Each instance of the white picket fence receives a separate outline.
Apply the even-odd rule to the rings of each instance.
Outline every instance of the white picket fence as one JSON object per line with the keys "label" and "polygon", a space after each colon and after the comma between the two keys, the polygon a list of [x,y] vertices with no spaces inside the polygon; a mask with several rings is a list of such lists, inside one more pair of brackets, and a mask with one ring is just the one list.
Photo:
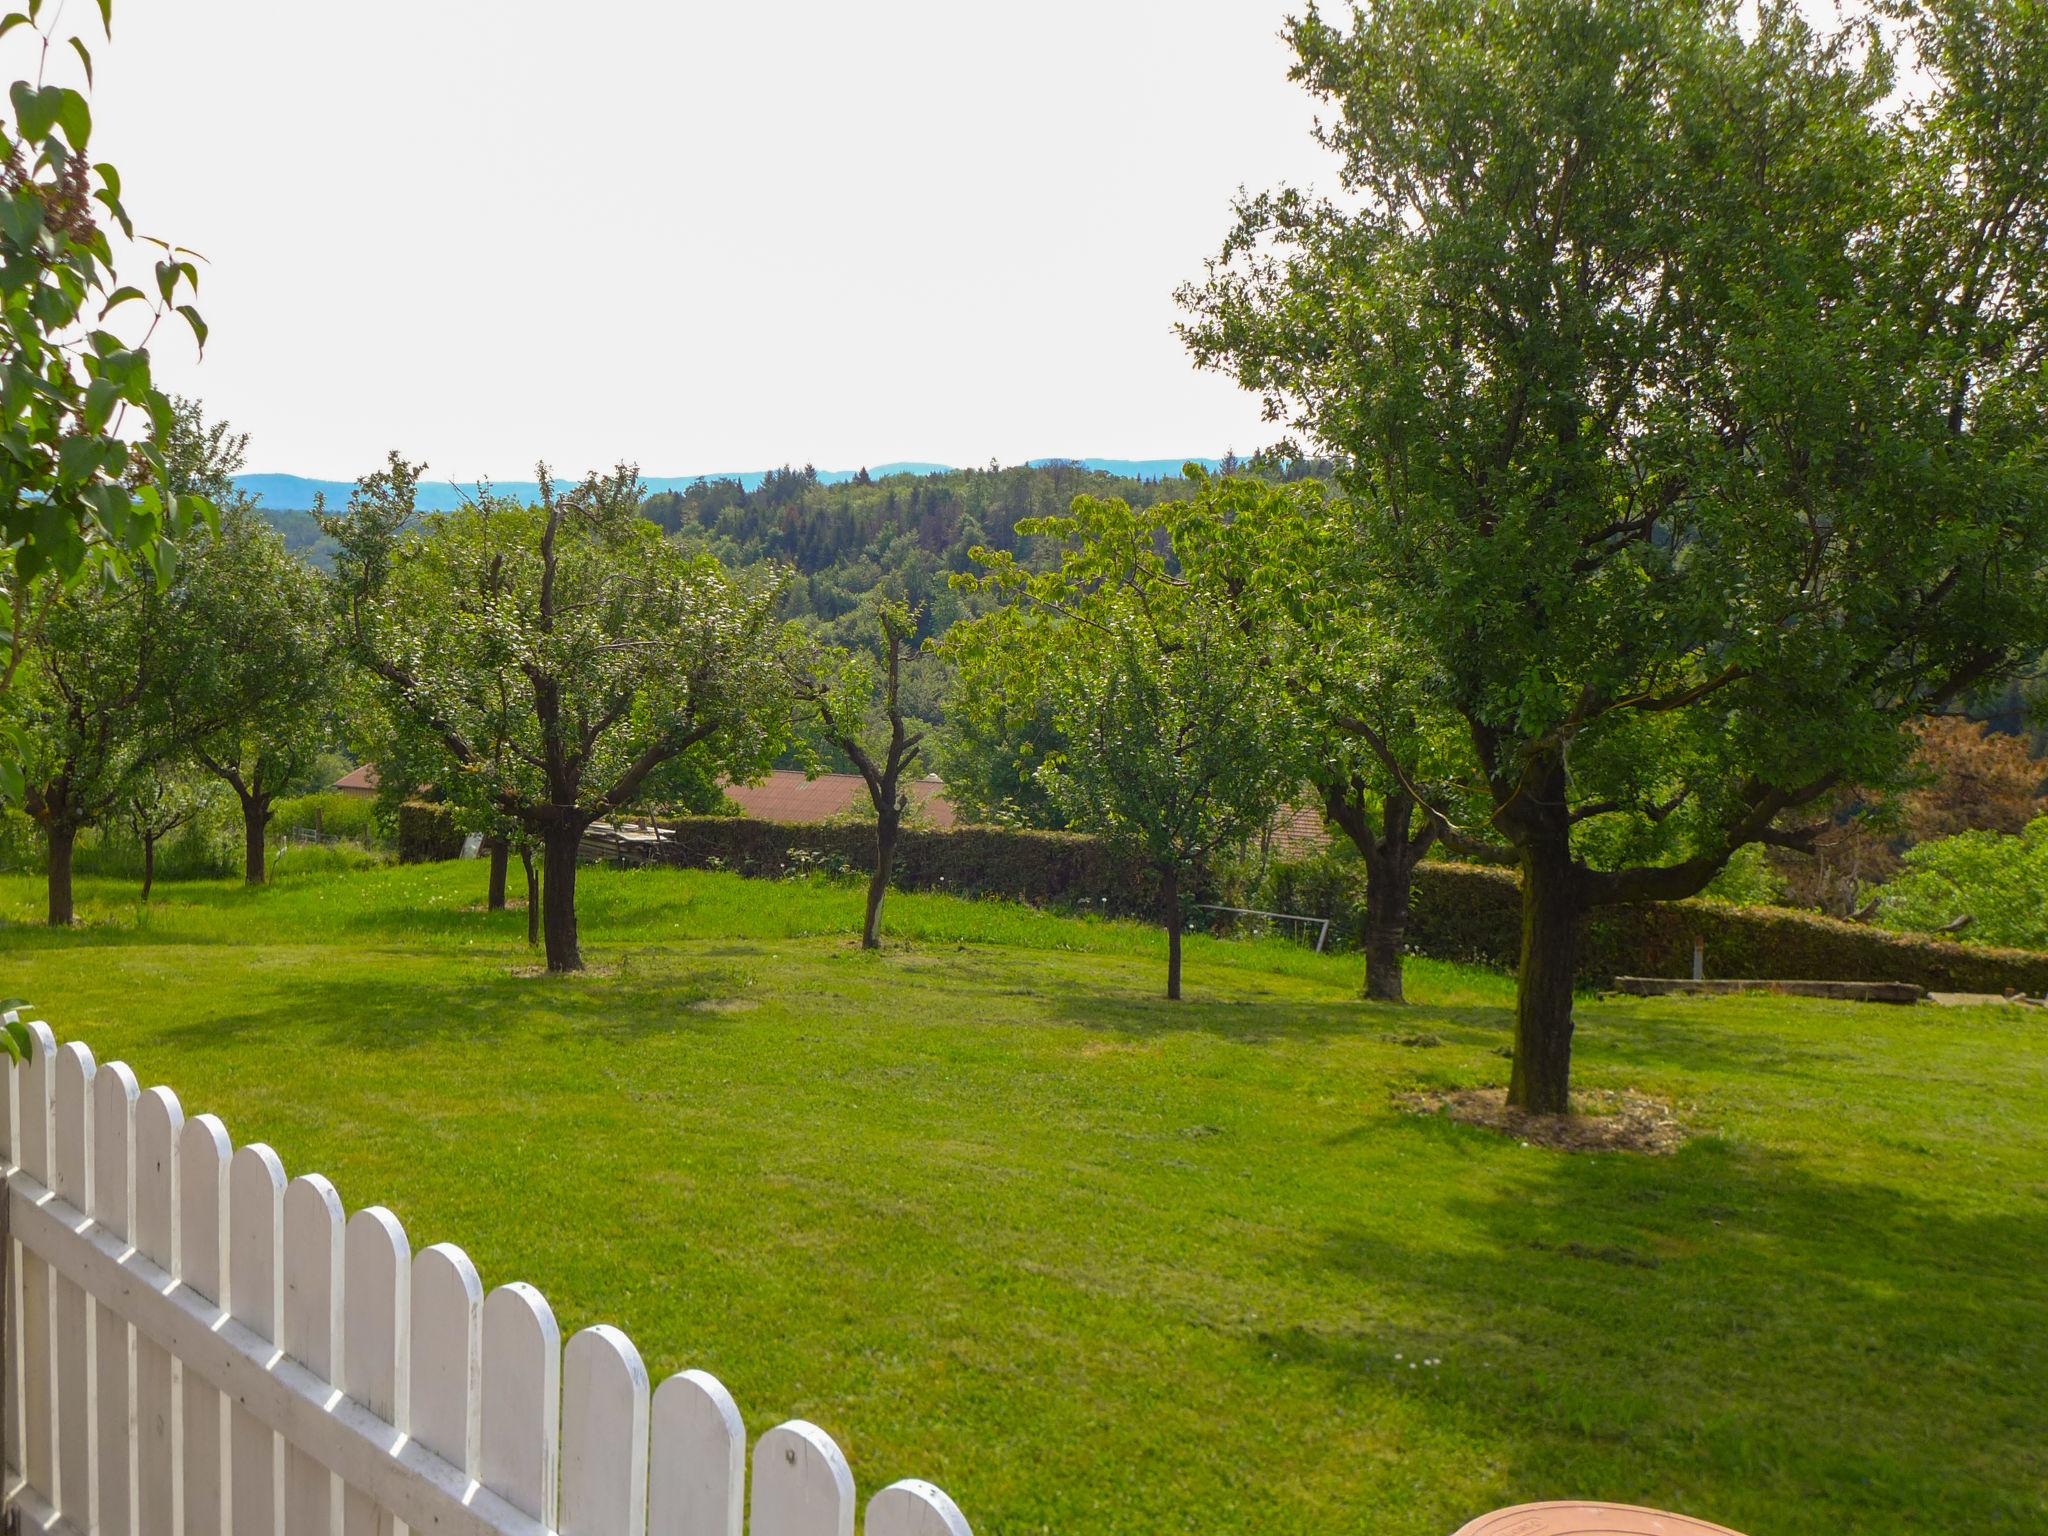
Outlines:
{"label": "white picket fence", "polygon": [[[564,1344],[541,1293],[516,1281],[486,1293],[462,1250],[442,1243],[415,1253],[392,1213],[373,1206],[346,1218],[334,1187],[317,1173],[288,1179],[277,1155],[261,1143],[235,1148],[214,1115],[185,1116],[169,1088],[142,1090],[124,1063],[96,1067],[90,1050],[35,1023],[29,1061],[0,1067],[0,1147],[6,1162],[5,1462],[7,1502],[24,1530],[83,1536],[545,1536],[740,1536],[747,1488],[744,1424],[728,1391],[707,1373],[685,1370],[653,1388],[634,1344],[615,1327],[587,1327]],[[852,1536],[855,1484],[843,1453],[816,1425],[794,1420],[764,1432],[753,1450],[751,1536]],[[931,1484],[908,1479],[880,1490],[866,1505],[866,1536],[971,1536],[955,1502]]]}

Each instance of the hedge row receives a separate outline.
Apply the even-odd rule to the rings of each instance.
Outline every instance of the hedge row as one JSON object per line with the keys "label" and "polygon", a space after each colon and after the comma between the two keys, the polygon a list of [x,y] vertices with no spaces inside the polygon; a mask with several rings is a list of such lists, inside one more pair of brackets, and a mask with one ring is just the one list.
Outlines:
{"label": "hedge row", "polygon": [[[1706,974],[1726,978],[1900,981],[1939,991],[1999,992],[2010,987],[2036,996],[2048,991],[2048,953],[1967,945],[1886,931],[1788,909],[1692,901],[1599,908],[1588,916],[1577,973],[1582,984],[1599,987],[1624,974],[1673,977],[1690,976],[1694,939],[1704,940]],[[1512,969],[1517,960],[1520,936],[1519,880],[1511,871],[1428,861],[1417,868],[1406,944],[1416,953]],[[1363,935],[1363,869],[1354,863],[1323,859],[1276,870],[1268,886],[1269,899],[1301,903],[1289,909],[1331,918],[1353,944]]]}
{"label": "hedge row", "polygon": [[[1096,838],[1067,833],[967,827],[945,832],[905,827],[898,837],[894,886],[904,890],[943,890],[965,895],[1095,907],[1119,915],[1152,915],[1158,910],[1156,877],[1116,857]],[[694,817],[664,824],[663,860],[689,867],[722,868],[749,875],[773,877],[820,864],[838,864],[856,872],[872,869],[874,829],[859,823],[790,824],[735,817]]]}
{"label": "hedge row", "polygon": [[[1585,986],[1604,986],[1618,975],[1690,975],[1694,938],[1704,939],[1709,976],[1781,979],[1904,981],[1933,990],[2048,993],[2048,953],[1971,946],[1884,931],[1791,910],[1684,901],[1598,909],[1587,920],[1578,975]],[[1157,881],[1085,835],[994,828],[961,828],[946,832],[907,828],[899,835],[896,887],[1089,907],[1119,915],[1151,917],[1157,913]],[[771,878],[820,865],[864,872],[872,863],[873,829],[855,822],[800,825],[734,817],[694,817],[667,824],[660,861]],[[1517,961],[1520,926],[1518,879],[1508,871],[1428,861],[1416,870],[1407,940],[1411,952],[1511,969]],[[1257,904],[1333,920],[1333,933],[1356,945],[1364,932],[1363,868],[1358,862],[1324,857],[1274,867]],[[399,810],[399,845],[404,860],[456,857],[463,842],[441,807],[414,802]]]}

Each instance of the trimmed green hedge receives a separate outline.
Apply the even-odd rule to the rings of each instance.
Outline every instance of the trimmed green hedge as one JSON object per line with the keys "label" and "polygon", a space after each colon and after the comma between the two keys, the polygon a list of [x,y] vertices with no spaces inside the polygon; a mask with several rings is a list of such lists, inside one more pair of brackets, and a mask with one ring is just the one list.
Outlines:
{"label": "trimmed green hedge", "polygon": [[[942,890],[964,895],[1092,907],[1120,915],[1153,916],[1157,910],[1157,882],[1150,871],[1133,869],[1095,838],[1069,833],[966,827],[947,832],[905,827],[898,837],[894,886],[904,890]],[[661,861],[773,877],[822,864],[864,873],[873,867],[874,828],[860,823],[787,824],[740,817],[694,817],[663,824],[674,840],[663,845]]]}
{"label": "trimmed green hedge", "polygon": [[[1940,991],[1999,992],[2011,987],[2035,995],[2048,991],[2048,953],[1965,945],[1891,932],[1788,909],[1692,901],[1600,908],[1589,914],[1577,973],[1583,986],[1605,986],[1617,975],[1689,976],[1695,936],[1704,940],[1707,975],[1727,978],[1901,981]],[[1433,861],[1417,867],[1406,944],[1412,952],[1512,969],[1520,946],[1519,879],[1510,871]],[[1268,897],[1294,911],[1331,918],[1354,945],[1363,937],[1363,866],[1323,858],[1278,868],[1268,879]]]}
{"label": "trimmed green hedge", "polygon": [[397,817],[397,838],[399,858],[402,863],[424,862],[454,859],[460,855],[465,836],[457,828],[447,807],[425,801],[406,801],[399,806]]}
{"label": "trimmed green hedge", "polygon": [[[1606,986],[1616,975],[1689,976],[1694,936],[1704,938],[1709,976],[1769,979],[1904,981],[1933,990],[2048,993],[2048,953],[1968,946],[1890,932],[1785,909],[1695,901],[1597,909],[1588,919],[1578,972],[1583,986]],[[946,832],[905,828],[898,842],[895,887],[1074,906],[1148,919],[1157,916],[1157,879],[1112,854],[1100,840],[1080,834],[969,827]],[[658,862],[771,878],[822,867],[862,873],[872,866],[873,829],[861,823],[787,824],[740,817],[691,817],[669,824]],[[1517,960],[1520,922],[1517,876],[1502,870],[1430,860],[1416,870],[1406,943],[1411,952],[1512,970]],[[1273,866],[1255,904],[1333,920],[1333,937],[1356,946],[1364,932],[1363,866],[1356,861],[1324,857]],[[456,857],[463,841],[443,807],[413,801],[399,808],[399,854],[406,861]]]}

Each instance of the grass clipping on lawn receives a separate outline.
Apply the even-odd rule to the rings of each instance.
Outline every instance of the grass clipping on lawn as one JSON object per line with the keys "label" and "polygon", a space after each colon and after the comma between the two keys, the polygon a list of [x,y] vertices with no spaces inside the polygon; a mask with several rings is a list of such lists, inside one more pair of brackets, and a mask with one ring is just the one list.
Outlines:
{"label": "grass clipping on lawn", "polygon": [[1486,1128],[1529,1144],[1565,1151],[1623,1151],[1654,1155],[1672,1154],[1690,1135],[1671,1104],[1630,1090],[1574,1090],[1575,1112],[1561,1115],[1531,1113],[1507,1106],[1505,1088],[1476,1089],[1426,1089],[1396,1095],[1396,1104],[1411,1113],[1442,1115],[1459,1122]]}

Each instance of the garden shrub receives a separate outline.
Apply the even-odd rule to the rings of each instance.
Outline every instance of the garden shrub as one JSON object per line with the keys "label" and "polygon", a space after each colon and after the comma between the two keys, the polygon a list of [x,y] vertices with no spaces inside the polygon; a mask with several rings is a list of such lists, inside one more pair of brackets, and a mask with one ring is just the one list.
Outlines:
{"label": "garden shrub", "polygon": [[1920,844],[1904,855],[1905,872],[1876,891],[1876,921],[1891,929],[1926,932],[1936,930],[1966,915],[1972,920],[1959,936],[1965,944],[1995,944],[2048,949],[2048,815],[2034,820],[2016,836],[1978,829]]}
{"label": "garden shrub", "polygon": [[[1600,986],[1623,974],[1677,977],[1690,975],[1694,938],[1705,940],[1707,975],[1729,978],[1903,981],[1935,990],[2048,993],[2048,953],[1962,944],[1898,934],[1801,911],[1697,900],[1597,908],[1587,918],[1577,974],[1582,985]],[[1416,868],[1407,942],[1410,952],[1511,970],[1517,961],[1520,935],[1519,879],[1512,871],[1427,860]],[[1333,919],[1332,934],[1355,946],[1363,939],[1363,864],[1327,854],[1277,867],[1269,873],[1261,905]]]}
{"label": "garden shrub", "polygon": [[407,863],[453,859],[460,856],[465,834],[458,829],[449,808],[443,805],[415,800],[400,804],[397,814],[397,848],[400,861]]}
{"label": "garden shrub", "polygon": [[329,790],[276,800],[270,830],[274,836],[283,837],[301,829],[368,844],[376,844],[380,836],[374,815],[376,802],[371,798]]}

